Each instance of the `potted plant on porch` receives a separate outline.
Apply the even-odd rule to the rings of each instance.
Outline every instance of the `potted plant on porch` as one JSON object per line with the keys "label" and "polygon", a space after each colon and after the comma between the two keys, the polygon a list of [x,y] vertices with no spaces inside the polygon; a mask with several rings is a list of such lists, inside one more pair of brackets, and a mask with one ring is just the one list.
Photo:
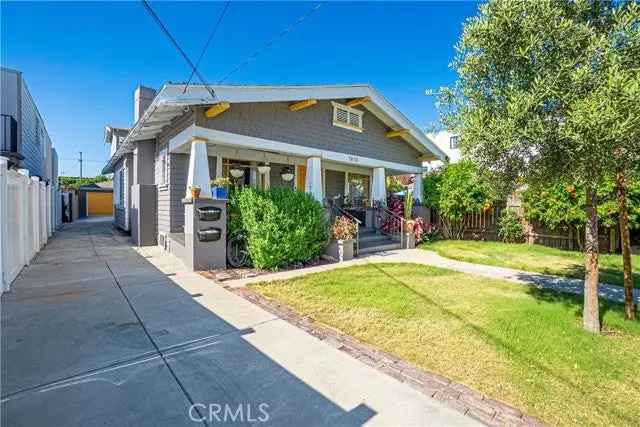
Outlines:
{"label": "potted plant on porch", "polygon": [[226,199],[228,195],[228,187],[233,184],[229,178],[219,177],[211,181],[212,189],[212,196],[216,199]]}
{"label": "potted plant on porch", "polygon": [[193,185],[195,186],[190,186],[189,188],[191,195],[192,200],[195,200],[199,198],[200,196],[201,190],[202,189],[198,186]]}
{"label": "potted plant on porch", "polygon": [[326,250],[327,255],[341,262],[352,259],[354,255],[354,237],[357,231],[358,226],[356,223],[345,216],[337,216],[331,228],[331,240]]}

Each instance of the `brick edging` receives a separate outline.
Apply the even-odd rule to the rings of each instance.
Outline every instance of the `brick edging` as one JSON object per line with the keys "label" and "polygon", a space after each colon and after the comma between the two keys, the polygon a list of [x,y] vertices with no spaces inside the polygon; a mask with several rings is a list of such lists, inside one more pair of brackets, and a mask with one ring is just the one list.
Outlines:
{"label": "brick edging", "polygon": [[428,372],[393,355],[373,348],[333,328],[318,324],[310,317],[300,315],[288,307],[276,301],[265,297],[245,287],[235,288],[223,285],[225,289],[259,306],[267,311],[292,324],[335,348],[384,373],[443,403],[447,406],[488,426],[546,426],[541,420],[524,414],[519,410],[505,403],[489,398],[481,393],[466,386],[439,375]]}

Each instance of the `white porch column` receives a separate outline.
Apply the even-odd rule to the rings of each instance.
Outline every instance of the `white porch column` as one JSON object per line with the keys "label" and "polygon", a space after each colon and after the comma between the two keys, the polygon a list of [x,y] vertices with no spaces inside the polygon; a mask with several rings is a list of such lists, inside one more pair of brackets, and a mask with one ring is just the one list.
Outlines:
{"label": "white porch column", "polygon": [[209,169],[208,161],[207,144],[206,140],[200,139],[194,139],[191,144],[191,149],[189,163],[188,176],[186,194],[186,198],[190,200],[191,196],[190,187],[197,186],[201,189],[200,197],[205,198],[211,198],[211,191]]}
{"label": "white porch column", "polygon": [[223,177],[223,160],[222,155],[218,154],[216,156],[216,178],[220,178]]}
{"label": "white porch column", "polygon": [[414,187],[413,196],[414,200],[417,200],[422,201],[423,195],[423,186],[422,175],[421,173],[413,175],[415,179],[414,183]]}
{"label": "white porch column", "polygon": [[386,204],[386,187],[385,170],[383,167],[373,168],[372,196],[372,201],[377,202],[382,202],[382,204]]}
{"label": "white porch column", "polygon": [[305,183],[305,191],[313,196],[317,200],[322,203],[323,201],[322,171],[321,168],[321,159],[318,157],[311,157],[307,159]]}

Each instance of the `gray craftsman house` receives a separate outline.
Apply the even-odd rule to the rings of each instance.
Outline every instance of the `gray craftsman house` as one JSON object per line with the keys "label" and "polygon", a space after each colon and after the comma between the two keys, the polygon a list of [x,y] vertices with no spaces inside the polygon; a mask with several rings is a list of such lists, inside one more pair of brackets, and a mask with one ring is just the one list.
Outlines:
{"label": "gray craftsman house", "polygon": [[[135,92],[134,123],[130,130],[106,126],[105,142],[111,145],[111,157],[102,173],[114,173],[114,223],[120,228],[131,232],[134,242],[139,245],[158,245],[179,256],[194,269],[208,267],[198,260],[198,250],[210,258],[210,251],[198,247],[204,239],[199,231],[216,228],[215,223],[199,223],[205,217],[198,207],[204,202],[208,208],[224,210],[224,203],[210,199],[212,192],[210,181],[218,177],[231,177],[237,184],[265,188],[272,186],[290,186],[309,193],[326,205],[337,203],[365,223],[369,211],[386,198],[385,178],[392,175],[422,174],[422,162],[445,158],[445,154],[416,126],[370,85],[274,86],[190,86],[167,84],[157,92],[150,88],[138,87]],[[202,199],[194,205],[187,190],[192,186],[200,186]],[[420,179],[415,179],[416,199],[422,194]]]}

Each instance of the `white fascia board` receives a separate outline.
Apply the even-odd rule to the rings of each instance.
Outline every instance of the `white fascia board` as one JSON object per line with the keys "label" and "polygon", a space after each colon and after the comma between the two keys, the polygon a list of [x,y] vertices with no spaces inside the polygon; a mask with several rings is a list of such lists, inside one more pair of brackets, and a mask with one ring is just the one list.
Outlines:
{"label": "white fascia board", "polygon": [[169,152],[176,152],[183,151],[183,146],[191,141],[194,137],[207,139],[212,144],[248,149],[268,151],[302,157],[317,157],[334,162],[372,168],[379,167],[406,173],[421,173],[424,169],[420,166],[410,165],[380,160],[348,154],[314,148],[232,133],[191,125],[169,141]]}
{"label": "white fascia board", "polygon": [[177,100],[189,100],[199,104],[223,102],[237,103],[260,102],[281,102],[298,101],[308,99],[328,99],[355,98],[365,96],[368,91],[368,85],[302,86],[233,86],[229,85],[217,86],[209,86],[214,90],[216,98],[212,99],[207,90],[202,86],[190,86],[186,94],[182,93],[184,85],[167,85],[163,90],[170,96]]}
{"label": "white fascia board", "polygon": [[398,123],[400,128],[409,129],[411,135],[431,153],[443,160],[446,158],[446,154],[440,149],[435,144],[432,140],[399,110],[378,92],[374,88],[370,87],[370,94],[369,96],[373,102],[381,108],[394,122]]}

